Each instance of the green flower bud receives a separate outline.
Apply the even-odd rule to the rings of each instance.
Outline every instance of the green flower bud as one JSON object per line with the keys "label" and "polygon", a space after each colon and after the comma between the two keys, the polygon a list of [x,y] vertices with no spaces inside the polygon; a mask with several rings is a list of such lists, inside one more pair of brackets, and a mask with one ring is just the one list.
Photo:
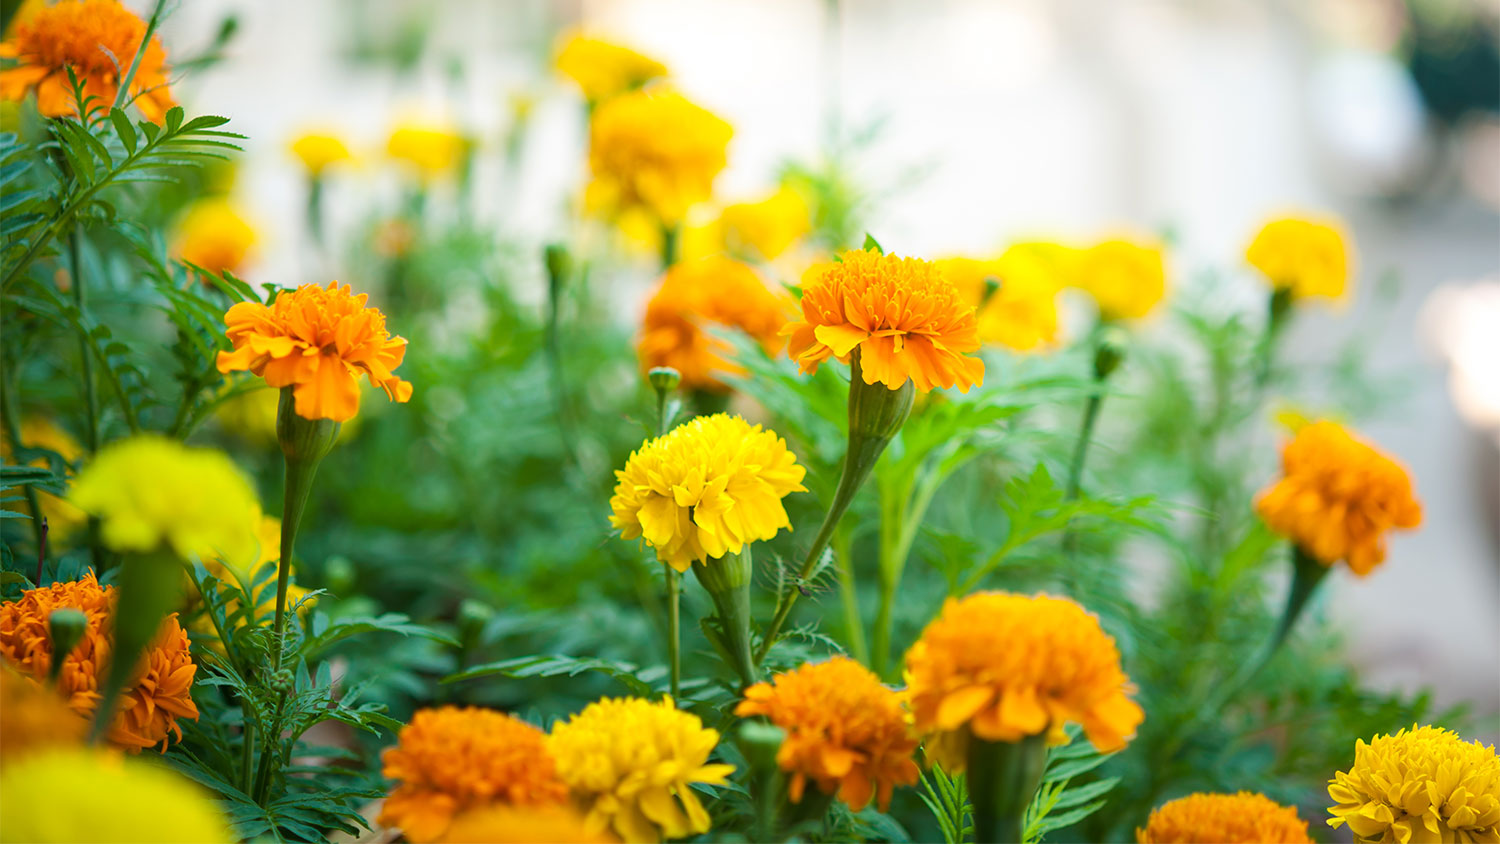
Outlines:
{"label": "green flower bud", "polygon": [[736,734],[736,743],[744,756],[752,771],[764,773],[774,772],[778,768],[777,755],[786,735],[783,729],[765,721],[757,720],[744,720]]}
{"label": "green flower bud", "polygon": [[648,373],[648,379],[653,389],[660,393],[668,393],[676,390],[681,381],[681,375],[677,370],[671,367],[662,366],[650,369]]}
{"label": "green flower bud", "polygon": [[1119,366],[1125,358],[1129,340],[1129,334],[1117,325],[1107,325],[1101,331],[1095,348],[1094,363],[1095,379],[1102,381],[1108,378]]}
{"label": "green flower bud", "polygon": [[866,384],[863,378],[858,349],[851,354],[851,379],[848,406],[849,434],[852,442],[857,437],[880,442],[875,456],[899,430],[909,416],[914,405],[915,384],[909,379],[899,388],[893,390],[880,383]]}
{"label": "green flower bud", "polygon": [[281,388],[276,427],[278,441],[287,460],[315,464],[327,455],[337,441],[341,423],[326,419],[310,420],[302,417],[296,413],[292,386]]}
{"label": "green flower bud", "polygon": [[572,271],[572,260],[571,255],[566,246],[560,243],[551,243],[546,246],[544,252],[544,260],[549,282],[554,291],[562,287],[570,276]]}
{"label": "green flower bud", "polygon": [[72,608],[60,608],[52,612],[48,618],[49,635],[52,643],[52,651],[49,675],[49,683],[54,682],[59,674],[64,661],[82,639],[87,629],[87,618],[82,611]]}

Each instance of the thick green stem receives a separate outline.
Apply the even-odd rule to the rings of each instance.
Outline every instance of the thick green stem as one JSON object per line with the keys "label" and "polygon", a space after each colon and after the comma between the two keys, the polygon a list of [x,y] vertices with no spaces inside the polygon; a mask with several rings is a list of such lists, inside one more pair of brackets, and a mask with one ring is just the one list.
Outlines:
{"label": "thick green stem", "polygon": [[667,580],[669,625],[668,645],[670,692],[674,699],[680,697],[681,674],[680,651],[680,610],[681,574],[669,565],[664,565]]}
{"label": "thick green stem", "polygon": [[982,843],[1019,844],[1023,839],[1025,811],[1040,784],[1046,762],[1046,749],[1043,734],[1025,737],[1017,742],[992,742],[970,737],[967,755],[967,777],[973,808],[975,842]]}
{"label": "thick green stem", "polygon": [[722,655],[740,679],[744,688],[753,685],[758,679],[757,664],[751,654],[751,611],[750,590],[753,577],[753,563],[750,546],[746,544],[739,554],[729,553],[720,558],[692,564],[693,571],[715,604],[718,627],[717,645]]}
{"label": "thick green stem", "polygon": [[[87,301],[85,276],[81,258],[82,227],[76,224],[67,240],[70,266],[72,299],[79,316],[79,349],[86,415],[86,445],[90,456],[96,454],[100,446],[100,435],[97,381],[94,369],[94,362],[86,327],[88,323],[86,312]],[[104,551],[100,537],[100,520],[95,516],[90,516],[88,520],[89,549],[94,572],[103,574],[104,569]]]}
{"label": "thick green stem", "polygon": [[287,619],[287,595],[296,537],[302,516],[311,491],[319,461],[288,457],[285,468],[284,496],[277,584],[277,596],[274,625],[274,638],[275,644],[272,654],[272,669],[277,672],[281,668]]}
{"label": "thick green stem", "polygon": [[107,674],[94,720],[92,739],[96,741],[103,736],[112,720],[122,691],[132,675],[142,653],[156,634],[162,621],[179,603],[181,596],[182,562],[169,549],[159,549],[148,553],[128,555],[122,563],[117,582],[119,596],[113,625],[114,641]]}
{"label": "thick green stem", "polygon": [[857,579],[851,553],[852,536],[848,527],[842,525],[835,533],[831,543],[835,561],[839,572],[840,594],[849,649],[857,661],[868,665],[870,658],[858,601]]}
{"label": "thick green stem", "polygon": [[1103,380],[1095,378],[1095,390],[1087,400],[1079,434],[1070,463],[1065,493],[1065,500],[1072,501],[1077,499],[1081,493],[1081,482],[1087,455],[1102,404]]}

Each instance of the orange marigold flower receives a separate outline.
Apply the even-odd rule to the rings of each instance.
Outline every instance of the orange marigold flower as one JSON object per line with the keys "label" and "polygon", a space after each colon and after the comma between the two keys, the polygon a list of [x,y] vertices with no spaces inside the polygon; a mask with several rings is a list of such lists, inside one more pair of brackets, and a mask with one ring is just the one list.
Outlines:
{"label": "orange marigold flower", "polygon": [[[116,99],[122,68],[127,68],[136,54],[146,30],[146,23],[116,0],[64,0],[55,5],[41,8],[16,23],[12,37],[0,44],[0,57],[20,60],[18,66],[0,72],[0,99],[16,101],[35,89],[39,111],[50,118],[75,114],[76,102],[66,68],[70,67],[84,86],[85,97],[98,97],[91,105],[107,109]],[[159,123],[174,103],[168,88],[169,71],[159,37],[153,36],[143,53],[129,92],[145,118]]]}
{"label": "orange marigold flower", "polygon": [[1224,844],[1313,844],[1307,832],[1307,821],[1300,819],[1295,808],[1281,805],[1258,793],[1242,791],[1236,794],[1197,793],[1165,803],[1152,812],[1145,828],[1136,830],[1137,844],[1193,844],[1197,842],[1220,842]]}
{"label": "orange marigold flower", "polygon": [[911,379],[919,390],[957,386],[963,392],[983,380],[984,361],[964,355],[979,350],[974,309],[930,261],[852,249],[841,254],[840,261],[829,265],[804,289],[801,302],[802,319],[785,327],[782,333],[790,336],[789,353],[804,373],[810,373],[831,356],[845,363],[857,348],[865,384],[882,383],[894,391]]}
{"label": "orange marigold flower", "polygon": [[83,746],[89,723],[70,709],[64,700],[41,684],[14,671],[8,665],[0,664],[0,763],[40,750]]}
{"label": "orange marigold flower", "polygon": [[[74,713],[92,719],[101,699],[99,690],[113,649],[112,619],[117,594],[112,586],[101,587],[91,572],[80,581],[55,583],[49,586],[26,591],[20,600],[0,604],[0,654],[23,673],[39,679],[47,677],[52,662],[52,644],[47,621],[54,609],[73,608],[83,612],[87,620],[86,632],[64,661],[56,684]],[[163,621],[157,635],[140,658],[134,677],[122,695],[120,709],[107,732],[109,742],[133,752],[160,744],[164,747],[170,735],[182,736],[176,718],[198,719],[198,711],[190,695],[196,668],[189,655],[189,642],[174,613]]]}
{"label": "orange marigold flower", "polygon": [[232,202],[222,198],[200,200],[191,206],[178,225],[178,254],[181,260],[217,274],[227,272],[239,274],[251,256],[257,237],[256,231]]}
{"label": "orange marigold flower", "polygon": [[1416,528],[1423,517],[1408,474],[1397,462],[1334,422],[1323,420],[1303,426],[1282,452],[1283,477],[1260,495],[1255,510],[1273,531],[1292,540],[1301,550],[1328,566],[1344,559],[1357,575],[1368,575],[1386,556],[1386,531]]}
{"label": "orange marigold flower", "polygon": [[907,692],[917,731],[932,736],[927,752],[950,770],[961,769],[968,734],[990,741],[1015,741],[1046,732],[1051,743],[1065,742],[1064,724],[1078,721],[1098,751],[1111,752],[1123,748],[1145,716],[1141,708],[1125,695],[1133,690],[1121,667],[1115,641],[1102,630],[1097,618],[1072,600],[1044,595],[1026,596],[999,592],[980,592],[959,600],[949,599],[938,618],[929,623],[906,657]]}
{"label": "orange marigold flower", "polygon": [[908,730],[899,694],[881,684],[877,675],[847,657],[837,656],[821,663],[807,664],[750,687],[734,713],[741,716],[763,715],[787,732],[777,757],[782,769],[792,774],[789,795],[794,803],[800,803],[809,777],[824,793],[835,793],[855,811],[865,808],[875,796],[881,811],[888,809],[894,786],[915,784],[919,773],[912,756],[918,742]]}
{"label": "orange marigold flower", "polygon": [[738,328],[759,342],[769,354],[775,354],[782,343],[780,333],[793,307],[789,297],[768,288],[748,265],[723,257],[712,257],[673,265],[646,307],[638,353],[643,371],[663,365],[678,369],[685,387],[721,391],[729,389],[717,376],[743,371],[724,358],[731,346],[710,334],[712,328],[723,327]]}
{"label": "orange marigold flower", "polygon": [[418,711],[398,735],[398,744],[382,753],[383,774],[399,783],[386,800],[380,816],[380,823],[399,826],[410,840],[421,843],[442,840],[458,812],[497,804],[532,806],[561,803],[567,798],[567,788],[557,777],[553,759],[546,746],[546,736],[541,730],[510,715],[482,708],[449,706]]}
{"label": "orange marigold flower", "polygon": [[362,373],[396,402],[409,401],[413,387],[392,373],[403,361],[408,341],[387,331],[383,313],[366,305],[367,294],[353,295],[351,288],[331,281],[325,288],[312,283],[279,294],[270,306],[255,302],[235,303],[226,314],[227,334],[235,350],[218,354],[217,368],[222,373],[245,369],[265,378],[270,387],[294,387],[295,413],[307,419],[327,419],[342,422],[356,416],[360,402],[358,376]]}

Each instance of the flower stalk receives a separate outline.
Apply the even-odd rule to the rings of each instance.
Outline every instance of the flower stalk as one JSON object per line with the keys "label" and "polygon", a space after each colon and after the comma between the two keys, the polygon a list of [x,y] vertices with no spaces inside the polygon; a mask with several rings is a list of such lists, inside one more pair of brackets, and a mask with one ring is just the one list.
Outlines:
{"label": "flower stalk", "polygon": [[92,727],[91,741],[99,742],[108,728],[125,685],[131,678],[141,655],[156,634],[163,619],[179,604],[182,562],[171,550],[163,548],[150,552],[125,555],[121,563],[117,585],[119,596],[113,631],[114,639],[110,662]]}
{"label": "flower stalk", "polygon": [[1046,762],[1046,747],[1043,733],[1028,736],[1016,742],[994,742],[969,737],[966,764],[969,790],[973,803],[974,833],[976,842],[1002,842],[1018,844],[1023,840],[1025,811],[1035,794],[1042,778]]}
{"label": "flower stalk", "polygon": [[1289,286],[1277,286],[1268,298],[1266,327],[1257,349],[1255,377],[1255,387],[1257,392],[1263,390],[1268,383],[1273,372],[1274,356],[1275,349],[1290,315],[1293,303],[1293,289]]}
{"label": "flower stalk", "polygon": [[751,640],[751,609],[750,590],[753,577],[753,566],[750,545],[746,544],[740,553],[729,553],[718,559],[692,563],[692,570],[713,601],[717,619],[717,636],[711,636],[724,658],[740,679],[744,688],[753,685],[758,680],[757,661],[752,657]]}
{"label": "flower stalk", "polygon": [[[681,592],[681,573],[670,565],[663,563],[667,586],[668,610],[668,642],[669,688],[673,698],[680,697],[681,669],[680,644],[681,636],[680,600]],[[672,367],[657,367],[649,371],[648,378],[656,397],[656,428],[658,437],[666,434],[675,411],[670,402],[670,396],[680,383],[680,374]]]}

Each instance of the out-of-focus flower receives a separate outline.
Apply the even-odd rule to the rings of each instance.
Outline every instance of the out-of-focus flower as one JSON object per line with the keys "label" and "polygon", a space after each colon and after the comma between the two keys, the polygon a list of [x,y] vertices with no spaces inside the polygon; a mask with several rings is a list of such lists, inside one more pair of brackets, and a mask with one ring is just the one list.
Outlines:
{"label": "out-of-focus flower", "polygon": [[387,152],[390,157],[411,165],[424,182],[435,180],[452,172],[465,154],[467,140],[460,134],[447,127],[416,124],[403,124],[393,131],[387,143]]}
{"label": "out-of-focus flower", "polygon": [[440,840],[441,844],[615,844],[620,840],[607,829],[590,829],[581,813],[571,805],[519,806],[496,804],[470,810],[457,815]]}
{"label": "out-of-focus flower", "polygon": [[279,391],[266,385],[235,396],[222,402],[214,412],[214,416],[226,430],[253,444],[270,444],[276,442],[276,420],[279,404]]}
{"label": "out-of-focus flower", "polygon": [[663,64],[634,50],[605,40],[575,33],[563,39],[556,55],[557,70],[577,83],[587,101],[598,103],[639,87],[652,80],[667,76],[669,71]]}
{"label": "out-of-focus flower", "polygon": [[[73,437],[50,420],[43,417],[27,417],[22,420],[19,432],[22,447],[52,450],[71,465],[82,455],[82,448]],[[48,520],[50,538],[64,539],[86,521],[86,515],[70,502],[43,490],[36,489],[42,517]],[[0,455],[8,461],[14,460],[14,452],[7,434],[0,429]],[[48,467],[47,459],[39,457],[30,461],[26,465],[42,468]]]}
{"label": "out-of-focus flower", "polygon": [[793,491],[806,491],[801,482],[806,473],[779,435],[738,417],[722,413],[694,419],[645,444],[631,455],[623,469],[616,472],[617,482],[611,502],[611,522],[626,540],[641,537],[656,550],[659,559],[683,573],[695,562],[740,553],[746,543],[773,538],[782,528],[792,528],[781,499]]}
{"label": "out-of-focus flower", "polygon": [[750,687],[734,713],[741,716],[763,715],[787,733],[776,758],[781,768],[792,775],[788,796],[799,804],[809,777],[826,794],[836,794],[855,811],[862,810],[875,798],[881,811],[887,810],[895,785],[910,785],[918,780],[918,768],[912,757],[918,742],[910,733],[898,693],[882,685],[875,674],[847,657],[838,656],[821,663],[807,664]]}
{"label": "out-of-focus flower", "polygon": [[1392,529],[1411,529],[1420,525],[1422,513],[1407,472],[1392,459],[1337,424],[1326,420],[1304,425],[1282,451],[1283,477],[1262,493],[1254,505],[1257,513],[1273,531],[1292,540],[1299,548],[1327,566],[1344,559],[1357,575],[1368,575],[1386,556],[1385,534]]}
{"label": "out-of-focus flower", "polygon": [[1257,233],[1246,250],[1246,260],[1263,274],[1273,289],[1287,289],[1295,300],[1317,296],[1336,299],[1343,295],[1349,278],[1349,255],[1345,237],[1337,221],[1299,218],[1283,218],[1269,221]]}
{"label": "out-of-focus flower", "polygon": [[256,231],[231,202],[223,198],[212,198],[198,201],[191,206],[177,226],[177,253],[183,262],[193,264],[211,272],[221,274],[226,271],[239,274],[257,240]]}
{"label": "out-of-focus flower", "polygon": [[21,757],[54,748],[83,746],[89,723],[71,709],[60,696],[37,682],[21,675],[6,664],[0,663],[0,766]]}
{"label": "out-of-focus flower", "polygon": [[558,773],[587,812],[586,822],[591,831],[611,828],[627,842],[651,842],[709,832],[711,820],[690,784],[724,785],[733,765],[707,763],[720,735],[716,730],[705,728],[698,716],[677,709],[670,696],[656,702],[638,698],[603,699],[587,706],[582,712],[554,726],[547,744],[557,762]]}
{"label": "out-of-focus flower", "polygon": [[330,133],[310,132],[299,136],[289,146],[293,155],[298,158],[308,173],[314,178],[319,178],[329,166],[352,159],[352,155],[348,147],[340,136]]}
{"label": "out-of-focus flower", "polygon": [[1057,338],[1059,321],[1057,299],[1062,283],[1053,265],[1035,250],[1015,245],[995,260],[952,258],[936,261],[938,269],[960,292],[964,300],[976,306],[977,335],[982,343],[997,343],[1016,351],[1037,351],[1053,345]]}
{"label": "out-of-focus flower", "polygon": [[738,374],[741,370],[724,358],[731,346],[709,332],[720,327],[738,328],[759,342],[768,354],[775,354],[783,343],[780,333],[794,307],[789,295],[769,289],[749,266],[721,256],[677,263],[667,273],[646,307],[638,353],[643,371],[660,366],[670,366],[678,371],[686,387],[722,391],[729,389],[718,377],[726,373]]}
{"label": "out-of-focus flower", "polygon": [[610,99],[596,108],[591,119],[589,160],[592,177],[585,197],[586,206],[611,216],[637,208],[647,211],[664,225],[674,225],[682,221],[691,205],[711,199],[714,180],[726,164],[726,150],[733,131],[725,121],[673,91],[638,90]]}
{"label": "out-of-focus flower", "polygon": [[374,248],[377,254],[387,258],[403,258],[411,253],[417,241],[418,231],[409,221],[393,217],[378,224],[374,233]]}
{"label": "out-of-focus flower", "polygon": [[863,381],[868,385],[880,383],[895,391],[910,379],[919,391],[957,386],[963,392],[983,380],[984,361],[967,355],[980,348],[973,306],[965,302],[953,284],[946,279],[932,262],[860,250],[844,251],[839,262],[830,264],[803,291],[801,302],[802,319],[787,325],[782,332],[790,336],[789,353],[803,372],[810,373],[831,356],[845,362],[856,348],[860,350]]}
{"label": "out-of-focus flower", "polygon": [[[38,8],[28,15],[17,19],[12,33],[0,46],[0,58],[19,60],[16,66],[0,72],[0,99],[18,100],[34,89],[40,113],[50,117],[74,115],[77,104],[66,68],[71,67],[84,88],[84,97],[97,97],[88,107],[109,109],[118,94],[122,68],[131,65],[146,31],[146,23],[116,0],[64,0],[55,5]],[[168,87],[169,70],[159,36],[154,36],[144,50],[128,93],[147,120],[160,123],[174,103]]]}
{"label": "out-of-focus flower", "polygon": [[1148,315],[1165,296],[1166,286],[1164,255],[1162,248],[1155,243],[1112,238],[1080,252],[1074,265],[1074,283],[1093,298],[1104,320],[1138,319]]}
{"label": "out-of-focus flower", "polygon": [[403,361],[408,341],[388,334],[383,313],[366,305],[367,294],[354,295],[350,286],[331,282],[325,288],[312,283],[279,294],[269,307],[257,302],[238,302],[226,312],[227,334],[235,350],[218,354],[217,367],[221,373],[246,370],[265,378],[268,386],[294,388],[295,412],[304,419],[326,419],[342,422],[356,416],[360,404],[358,376],[362,373],[394,402],[408,402],[413,387],[392,373]]}
{"label": "out-of-focus flower", "polygon": [[718,230],[725,248],[733,255],[744,255],[764,261],[771,261],[780,256],[811,231],[811,211],[807,202],[799,192],[784,185],[775,193],[760,201],[730,204],[721,211],[718,221]]}
{"label": "out-of-focus flower", "polygon": [[1242,791],[1234,794],[1197,793],[1165,803],[1152,812],[1145,827],[1136,829],[1137,844],[1193,844],[1197,842],[1220,842],[1224,844],[1313,844],[1307,832],[1307,821],[1299,818],[1295,807],[1282,806],[1261,794]]}
{"label": "out-of-focus flower", "polygon": [[1348,772],[1338,771],[1328,787],[1330,798],[1335,801],[1328,824],[1335,829],[1347,823],[1356,840],[1362,842],[1486,842],[1500,840],[1500,760],[1494,747],[1463,741],[1456,733],[1435,726],[1415,726],[1392,735],[1377,735],[1367,745],[1362,739],[1356,742],[1355,759]]}
{"label": "out-of-focus flower", "polygon": [[[203,559],[205,570],[219,580],[227,584],[241,586],[253,595],[259,590],[263,597],[253,609],[256,617],[268,617],[274,613],[276,602],[275,590],[265,587],[276,582],[279,569],[281,530],[281,519],[262,514],[256,523],[255,536],[259,549],[258,555],[250,566],[232,564],[217,558]],[[208,639],[208,646],[223,654],[223,644],[217,641],[218,630],[211,619],[204,612],[190,618],[188,626],[191,631]],[[297,585],[295,566],[288,565],[289,580],[286,595],[287,607],[293,607],[309,590]],[[240,607],[240,599],[231,597],[224,604],[225,613],[231,615]],[[188,611],[196,607],[197,593],[190,590]],[[305,611],[316,603],[316,599],[311,599],[301,608]],[[240,626],[250,625],[251,621],[249,617],[242,617]]]}

